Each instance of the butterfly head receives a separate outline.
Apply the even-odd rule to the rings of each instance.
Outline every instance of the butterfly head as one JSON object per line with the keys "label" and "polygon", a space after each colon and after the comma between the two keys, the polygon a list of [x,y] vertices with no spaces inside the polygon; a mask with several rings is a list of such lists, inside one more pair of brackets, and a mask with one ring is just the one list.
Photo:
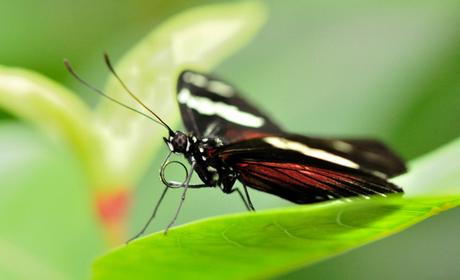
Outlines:
{"label": "butterfly head", "polygon": [[163,138],[169,149],[176,154],[183,154],[189,152],[190,148],[190,140],[188,136],[184,133],[180,131],[176,131],[174,132],[170,132],[169,138]]}

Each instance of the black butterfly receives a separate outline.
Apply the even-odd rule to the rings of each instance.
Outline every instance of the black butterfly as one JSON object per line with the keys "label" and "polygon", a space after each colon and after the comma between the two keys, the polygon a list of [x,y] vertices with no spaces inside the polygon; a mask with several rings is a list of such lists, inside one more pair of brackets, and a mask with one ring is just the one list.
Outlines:
{"label": "black butterfly", "polygon": [[[242,183],[246,198],[248,208],[254,210],[246,188],[249,187],[273,194],[296,203],[305,204],[341,198],[357,196],[367,198],[372,195],[386,196],[387,193],[399,193],[404,191],[386,180],[407,171],[404,162],[386,146],[378,141],[368,140],[328,139],[313,138],[285,132],[275,124],[264,114],[241,98],[233,87],[226,83],[210,76],[186,70],[178,78],[177,97],[184,125],[188,133],[170,130],[169,138],[163,138],[172,153],[184,155],[191,165],[190,173],[186,181],[182,184],[163,181],[169,187],[220,187],[224,193],[231,193],[236,179]],[[198,185],[190,185],[191,172],[196,172],[204,184]]]}
{"label": "black butterfly", "polygon": [[177,95],[183,122],[188,134],[181,132],[170,133],[169,139],[165,139],[171,151],[177,154],[183,154],[194,167],[190,171],[196,171],[205,185],[210,187],[219,186],[225,194],[232,192],[234,183],[238,179],[243,185],[276,195],[296,203],[304,204],[345,197],[379,195],[402,192],[402,190],[386,180],[407,171],[404,162],[384,144],[370,140],[320,139],[284,132],[264,114],[241,98],[233,87],[213,77],[186,70],[178,78]]}
{"label": "black butterfly", "polygon": [[[405,164],[392,150],[380,142],[371,140],[331,139],[315,138],[285,132],[264,114],[240,97],[235,89],[227,83],[207,75],[185,70],[178,78],[177,97],[184,125],[187,133],[172,130],[154,113],[149,110],[169,131],[169,137],[164,139],[170,151],[162,166],[160,174],[166,187],[149,221],[142,231],[132,239],[137,238],[146,228],[155,215],[157,209],[168,188],[184,187],[184,193],[176,215],[166,229],[165,234],[176,218],[188,188],[211,187],[220,187],[224,193],[230,193],[236,190],[233,185],[237,179],[242,183],[245,196],[240,193],[248,208],[254,210],[247,191],[247,187],[270,193],[299,204],[305,204],[349,197],[359,197],[368,198],[373,195],[384,196],[389,193],[402,193],[403,190],[386,180],[407,171]],[[182,183],[165,181],[163,172],[172,153],[184,155],[191,165],[186,180]],[[197,173],[203,184],[189,184],[193,172]],[[116,75],[106,56],[106,61],[112,72]]]}

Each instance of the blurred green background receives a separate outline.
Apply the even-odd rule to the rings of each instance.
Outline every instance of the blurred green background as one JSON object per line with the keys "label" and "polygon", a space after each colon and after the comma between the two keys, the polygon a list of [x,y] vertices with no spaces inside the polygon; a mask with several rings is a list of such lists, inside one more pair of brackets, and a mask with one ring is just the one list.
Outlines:
{"label": "blurred green background", "polygon": [[[375,137],[388,142],[407,159],[416,158],[458,137],[460,125],[458,118],[460,104],[460,1],[391,1],[384,3],[376,1],[279,1],[265,1],[270,11],[267,25],[248,47],[219,66],[215,72],[241,89],[248,98],[271,114],[275,120],[289,131],[312,135],[359,137]],[[189,7],[218,1],[98,1],[1,1],[0,6],[0,64],[34,70],[73,89],[91,104],[95,104],[99,96],[82,87],[66,70],[62,62],[63,58],[68,58],[81,75],[98,87],[103,87],[108,73],[102,59],[102,52],[108,52],[114,61],[162,21],[171,15]],[[458,241],[460,210],[454,209],[395,235],[340,256],[294,272],[278,279],[457,279],[460,269],[456,264],[460,258],[460,242]],[[237,196],[223,196],[218,189],[204,190],[190,191],[176,225],[200,218],[245,210]],[[132,234],[142,227],[162,189],[156,172],[164,156],[161,152],[152,162],[151,173],[147,174],[139,186],[132,218]],[[172,217],[180,197],[180,191],[167,197],[150,231],[162,230]],[[252,192],[254,204],[258,210],[289,204],[276,197]],[[3,123],[15,118],[2,111]]]}

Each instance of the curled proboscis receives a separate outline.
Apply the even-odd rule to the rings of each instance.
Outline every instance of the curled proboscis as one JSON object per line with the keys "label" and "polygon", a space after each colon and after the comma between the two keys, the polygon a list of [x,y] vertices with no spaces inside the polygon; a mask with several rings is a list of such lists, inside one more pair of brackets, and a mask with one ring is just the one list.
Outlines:
{"label": "curled proboscis", "polygon": [[[188,170],[186,166],[182,163],[178,161],[168,161],[163,164],[160,171],[160,177],[164,185],[165,184],[167,186],[171,188],[178,188],[184,186],[187,180],[188,176]],[[176,163],[180,165],[184,168],[185,172],[185,178],[183,182],[181,183],[172,181],[168,181],[166,180],[164,172],[167,166],[172,163]]]}

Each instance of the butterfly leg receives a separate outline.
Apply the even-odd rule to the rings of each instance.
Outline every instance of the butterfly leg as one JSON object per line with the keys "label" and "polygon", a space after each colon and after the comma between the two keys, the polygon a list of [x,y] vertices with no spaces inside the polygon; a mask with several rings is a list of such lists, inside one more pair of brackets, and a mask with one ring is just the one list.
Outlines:
{"label": "butterfly leg", "polygon": [[180,210],[185,199],[186,192],[189,186],[189,183],[194,170],[196,165],[196,163],[194,160],[191,165],[190,171],[184,184],[184,191],[178,208],[173,218],[166,228],[164,232],[165,236],[166,235],[168,230],[172,225],[176,219]]}
{"label": "butterfly leg", "polygon": [[[184,185],[183,181],[182,183],[173,181],[168,181],[167,184],[168,187],[174,188],[178,188],[184,186]],[[214,186],[209,186],[205,184],[190,184],[186,187],[191,188],[199,188],[208,187],[212,187]]]}
{"label": "butterfly leg", "polygon": [[248,202],[247,201],[247,200],[243,194],[240,189],[236,188],[232,190],[228,193],[230,194],[231,193],[237,192],[240,197],[245,205],[248,211],[254,211],[253,206],[252,208],[250,207]]}
{"label": "butterfly leg", "polygon": [[169,187],[167,186],[166,186],[159,200],[156,205],[154,210],[151,216],[145,225],[140,232],[126,242],[126,244],[127,244],[133,240],[138,238],[138,237],[144,233],[148,226],[155,216],[160,204],[164,197]]}
{"label": "butterfly leg", "polygon": [[237,188],[238,192],[243,199],[243,200],[247,206],[248,210],[251,211],[255,211],[255,210],[251,201],[249,194],[247,190],[247,188],[244,182],[244,180],[240,180],[241,184],[242,183],[246,198],[246,201],[243,196],[239,190]]}

